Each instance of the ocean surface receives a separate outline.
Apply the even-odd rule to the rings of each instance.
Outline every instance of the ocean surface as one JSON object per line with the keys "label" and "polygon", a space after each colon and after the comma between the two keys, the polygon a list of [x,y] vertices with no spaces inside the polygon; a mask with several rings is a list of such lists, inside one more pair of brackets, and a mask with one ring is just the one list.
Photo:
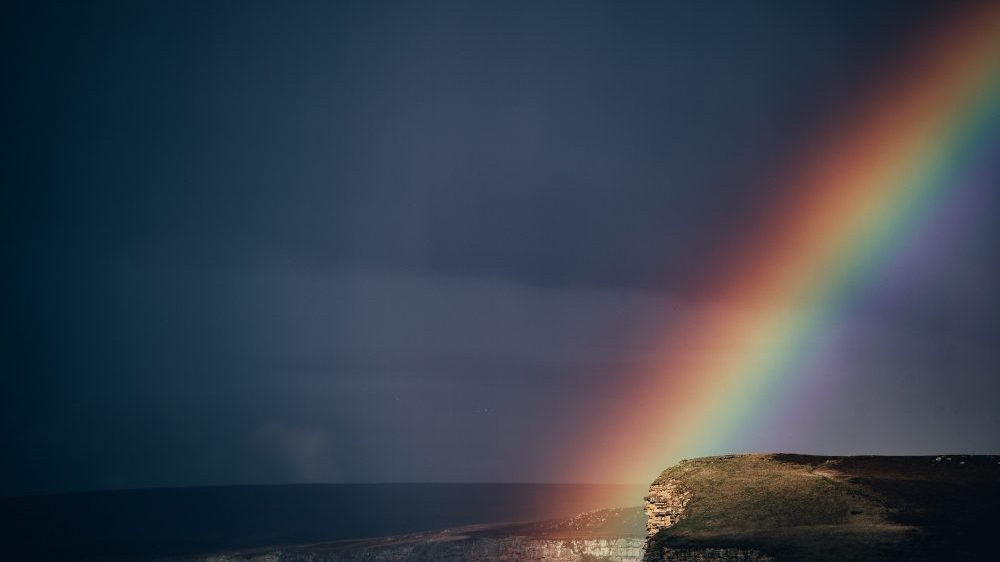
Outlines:
{"label": "ocean surface", "polygon": [[161,556],[204,553],[241,548],[386,536],[472,524],[535,521],[564,517],[596,509],[641,504],[645,486],[558,484],[312,484],[275,486],[239,486],[150,489],[9,498],[0,498],[0,555],[5,559],[67,560],[145,560]]}

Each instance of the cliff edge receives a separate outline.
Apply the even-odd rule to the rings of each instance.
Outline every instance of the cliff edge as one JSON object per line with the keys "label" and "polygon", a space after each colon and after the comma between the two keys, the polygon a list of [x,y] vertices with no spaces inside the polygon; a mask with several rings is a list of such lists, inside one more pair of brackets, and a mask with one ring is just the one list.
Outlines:
{"label": "cliff edge", "polygon": [[684,461],[664,471],[653,483],[646,498],[647,538],[645,561],[778,561],[992,560],[1000,546],[993,538],[1000,523],[1000,456],[949,455],[918,457],[854,456],[844,457],[780,454],[751,454],[710,457]]}

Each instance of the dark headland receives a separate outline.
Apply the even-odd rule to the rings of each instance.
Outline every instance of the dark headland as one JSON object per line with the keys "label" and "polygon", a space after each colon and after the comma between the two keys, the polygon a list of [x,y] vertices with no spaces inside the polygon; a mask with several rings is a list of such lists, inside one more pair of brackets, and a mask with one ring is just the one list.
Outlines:
{"label": "dark headland", "polygon": [[901,457],[879,456],[832,457],[785,454],[754,454],[711,457],[684,461],[664,471],[651,487],[646,504],[650,540],[646,561],[690,560],[772,560],[781,561],[995,560],[1000,553],[1000,456],[941,455]]}

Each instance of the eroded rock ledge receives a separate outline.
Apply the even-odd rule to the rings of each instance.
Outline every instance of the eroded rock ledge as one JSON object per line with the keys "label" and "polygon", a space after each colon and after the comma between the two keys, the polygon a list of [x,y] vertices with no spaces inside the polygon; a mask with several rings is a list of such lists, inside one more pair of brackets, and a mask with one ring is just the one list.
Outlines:
{"label": "eroded rock ledge", "polygon": [[454,537],[448,540],[431,540],[407,544],[379,545],[357,548],[325,549],[321,547],[289,548],[247,553],[232,553],[213,556],[187,559],[182,562],[579,562],[583,561],[618,562],[639,562],[643,554],[643,540],[638,538],[571,540],[549,540],[526,537]]}
{"label": "eroded rock ledge", "polygon": [[757,550],[733,548],[662,548],[657,554],[655,560],[674,562],[771,562],[775,559],[764,555]]}
{"label": "eroded rock ledge", "polygon": [[645,505],[647,538],[653,537],[656,533],[677,523],[684,517],[685,509],[691,498],[692,494],[678,479],[666,477],[660,477],[650,486],[649,493],[644,497]]}

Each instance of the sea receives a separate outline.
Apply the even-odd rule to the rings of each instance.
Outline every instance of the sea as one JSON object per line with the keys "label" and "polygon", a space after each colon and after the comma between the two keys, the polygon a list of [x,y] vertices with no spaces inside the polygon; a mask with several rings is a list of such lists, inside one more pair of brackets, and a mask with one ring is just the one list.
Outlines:
{"label": "sea", "polygon": [[575,484],[399,484],[317,484],[164,488],[0,498],[0,554],[6,559],[55,560],[153,560],[164,557],[280,545],[380,537],[476,524],[539,521],[567,517],[593,510],[642,504],[646,486]]}

